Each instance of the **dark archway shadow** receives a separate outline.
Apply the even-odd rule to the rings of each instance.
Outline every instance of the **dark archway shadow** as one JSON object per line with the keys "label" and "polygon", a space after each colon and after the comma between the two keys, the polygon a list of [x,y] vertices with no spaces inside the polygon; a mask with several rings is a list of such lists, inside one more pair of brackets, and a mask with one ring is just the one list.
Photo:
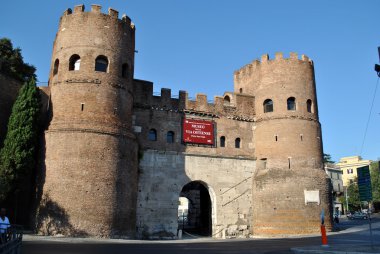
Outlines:
{"label": "dark archway shadow", "polygon": [[181,191],[179,196],[184,197],[188,199],[188,210],[186,215],[181,218],[179,216],[179,229],[182,229],[186,233],[202,236],[212,236],[212,208],[210,195],[208,190],[204,183],[197,181],[192,181],[184,186]]}

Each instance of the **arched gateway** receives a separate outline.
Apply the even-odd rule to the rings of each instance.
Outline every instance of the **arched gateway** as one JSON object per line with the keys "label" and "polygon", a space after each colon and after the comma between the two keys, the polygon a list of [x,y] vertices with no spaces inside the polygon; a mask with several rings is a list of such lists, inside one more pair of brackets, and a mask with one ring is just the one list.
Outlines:
{"label": "arched gateway", "polygon": [[193,234],[205,236],[212,236],[212,203],[209,191],[206,184],[199,181],[192,181],[184,186],[181,191],[179,197],[178,224],[178,228],[188,233]]}

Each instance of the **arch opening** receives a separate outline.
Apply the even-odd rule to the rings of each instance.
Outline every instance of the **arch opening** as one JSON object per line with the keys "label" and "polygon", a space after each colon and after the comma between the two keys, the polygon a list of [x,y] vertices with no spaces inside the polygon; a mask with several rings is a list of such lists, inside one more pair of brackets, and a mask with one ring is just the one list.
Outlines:
{"label": "arch opening", "polygon": [[230,102],[231,102],[230,98],[227,94],[224,98],[223,103],[224,101],[224,106],[230,106]]}
{"label": "arch opening", "polygon": [[54,63],[53,72],[53,76],[57,74],[58,74],[59,63],[59,59],[56,59]]}
{"label": "arch opening", "polygon": [[273,101],[270,99],[266,99],[263,103],[264,113],[273,112]]}
{"label": "arch opening", "polygon": [[291,97],[287,99],[287,110],[291,111],[295,111],[296,109],[296,99],[293,97]]}
{"label": "arch opening", "polygon": [[312,102],[309,98],[307,101],[307,111],[308,113],[312,113],[312,109],[313,111],[312,106]]}
{"label": "arch opening", "polygon": [[75,54],[71,56],[69,60],[69,71],[76,71],[80,70],[80,66],[81,60],[79,55]]}
{"label": "arch opening", "polygon": [[194,181],[185,185],[180,193],[179,197],[178,216],[178,228],[183,230],[185,232],[196,235],[205,236],[211,236],[212,232],[212,204],[209,191],[207,187],[203,183],[199,181]]}
{"label": "arch opening", "polygon": [[108,72],[108,63],[109,65],[108,58],[105,56],[101,55],[97,57],[95,61],[95,71],[104,72]]}

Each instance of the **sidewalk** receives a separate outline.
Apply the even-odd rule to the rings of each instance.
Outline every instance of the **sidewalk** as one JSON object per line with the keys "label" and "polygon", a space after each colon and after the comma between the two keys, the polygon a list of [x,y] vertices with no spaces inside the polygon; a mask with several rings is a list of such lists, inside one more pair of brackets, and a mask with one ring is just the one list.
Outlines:
{"label": "sidewalk", "polygon": [[310,253],[317,254],[321,253],[326,254],[361,254],[376,253],[380,253],[380,245],[375,245],[373,249],[368,245],[360,245],[362,246],[354,245],[340,245],[336,246],[330,246],[326,247],[318,246],[313,246],[298,248],[291,248],[291,252],[299,254],[304,253]]}
{"label": "sidewalk", "polygon": [[[357,245],[349,244],[334,244],[336,245],[325,246],[317,245],[319,246],[296,247],[291,249],[292,252],[297,254],[304,253],[316,254],[320,253],[327,254],[357,254],[380,253],[380,244],[374,244],[373,248],[368,244],[355,244]],[[343,234],[356,233],[360,235],[369,235],[368,224],[359,225],[335,232],[328,233],[328,236],[340,235]],[[375,222],[377,223],[372,223],[372,229],[375,230],[380,228],[380,222]],[[374,240],[379,236],[379,231],[374,231],[373,234]],[[378,215],[375,216],[378,217]]]}

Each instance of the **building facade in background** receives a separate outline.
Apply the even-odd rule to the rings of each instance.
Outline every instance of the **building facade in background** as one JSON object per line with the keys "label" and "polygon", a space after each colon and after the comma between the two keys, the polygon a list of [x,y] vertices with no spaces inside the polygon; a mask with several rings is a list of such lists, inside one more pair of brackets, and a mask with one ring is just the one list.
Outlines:
{"label": "building facade in background", "polygon": [[[208,102],[206,95],[199,94],[191,101],[183,90],[174,99],[170,89],[162,89],[160,96],[153,95],[153,82],[134,79],[135,26],[126,15],[119,19],[117,10],[109,9],[107,14],[101,13],[101,6],[95,5],[86,13],[83,5],[65,11],[61,18],[53,49],[49,86],[40,90],[50,98],[45,112],[50,115],[44,135],[40,182],[41,198],[37,215],[37,228],[41,233],[106,237],[131,237],[153,239],[175,239],[179,228],[195,234],[217,237],[247,237],[251,235],[294,235],[320,232],[320,211],[325,210],[327,227],[331,227],[331,195],[330,182],[323,169],[321,127],[319,122],[313,62],[306,56],[293,53],[286,59],[278,52],[273,60],[266,55],[234,72],[234,90],[215,97],[213,103]],[[186,219],[179,219],[179,209],[187,212]],[[179,206],[179,198],[188,200]]]}
{"label": "building facade in background", "polygon": [[344,209],[343,204],[340,199],[344,194],[343,177],[342,170],[334,164],[332,163],[326,163],[325,165],[325,169],[326,173],[329,177],[331,180],[333,195],[332,194],[332,199],[334,210],[334,212],[337,207],[342,215]]}
{"label": "building facade in background", "polygon": [[371,164],[371,160],[364,160],[359,156],[351,156],[347,157],[342,157],[336,165],[342,172],[343,185],[346,187],[355,182],[357,177],[357,168],[363,167],[364,166],[368,166]]}

